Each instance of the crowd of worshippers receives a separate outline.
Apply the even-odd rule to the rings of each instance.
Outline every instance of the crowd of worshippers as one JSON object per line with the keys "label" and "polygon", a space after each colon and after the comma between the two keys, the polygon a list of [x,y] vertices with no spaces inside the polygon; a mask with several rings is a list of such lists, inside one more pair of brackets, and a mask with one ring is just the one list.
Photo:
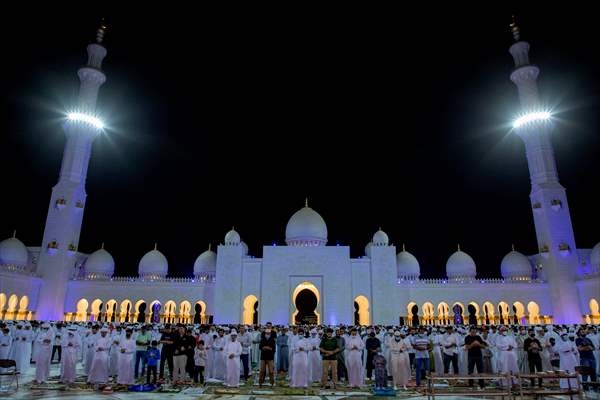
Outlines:
{"label": "crowd of worshippers", "polygon": [[[588,325],[498,326],[343,327],[313,326],[274,326],[270,323],[259,326],[232,325],[228,326],[112,323],[103,326],[93,322],[70,322],[0,321],[0,359],[14,359],[22,375],[35,363],[35,383],[47,382],[52,363],[60,363],[60,383],[73,383],[78,375],[77,365],[81,363],[87,383],[98,385],[113,383],[127,385],[138,383],[204,384],[206,380],[223,383],[229,387],[237,387],[258,372],[258,385],[263,386],[267,377],[270,385],[275,385],[275,379],[285,382],[289,379],[289,386],[306,388],[318,381],[322,387],[335,386],[340,382],[351,388],[361,388],[368,384],[378,388],[387,387],[389,379],[394,389],[405,388],[412,378],[418,388],[428,373],[464,375],[476,373],[512,374],[558,370],[574,373],[577,366],[587,367],[583,380],[596,381],[600,368],[600,326]],[[560,385],[565,388],[576,383],[561,379]],[[479,387],[483,389],[484,381],[479,380]]]}

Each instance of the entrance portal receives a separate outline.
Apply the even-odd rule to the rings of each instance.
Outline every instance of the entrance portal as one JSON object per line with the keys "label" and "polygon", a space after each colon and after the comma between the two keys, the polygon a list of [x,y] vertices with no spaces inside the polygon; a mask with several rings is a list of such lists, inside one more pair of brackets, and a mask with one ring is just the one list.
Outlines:
{"label": "entrance portal", "polygon": [[304,282],[297,286],[292,294],[292,303],[295,309],[291,317],[291,323],[298,325],[299,324],[321,324],[321,317],[318,311],[317,312],[320,299],[319,293],[315,285],[309,282]]}

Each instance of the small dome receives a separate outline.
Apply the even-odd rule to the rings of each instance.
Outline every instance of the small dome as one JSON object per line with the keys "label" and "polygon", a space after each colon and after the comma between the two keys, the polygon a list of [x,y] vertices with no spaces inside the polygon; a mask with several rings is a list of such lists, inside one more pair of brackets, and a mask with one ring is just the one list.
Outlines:
{"label": "small dome", "polygon": [[592,250],[590,257],[591,264],[596,267],[600,267],[600,243],[597,243]]}
{"label": "small dome", "polygon": [[0,265],[11,265],[23,267],[28,265],[28,251],[26,247],[20,240],[13,236],[14,237],[3,240],[0,244]]}
{"label": "small dome", "polygon": [[371,247],[373,246],[373,242],[369,242],[365,247],[365,254],[367,257],[371,257]]}
{"label": "small dome", "polygon": [[387,246],[389,243],[389,239],[387,234],[379,228],[379,230],[373,235],[372,244],[376,246]]}
{"label": "small dome", "polygon": [[530,263],[526,256],[519,252],[513,250],[506,255],[501,262],[501,274],[504,279],[519,278],[530,278],[532,274],[532,268]]}
{"label": "small dome", "polygon": [[209,274],[214,274],[216,271],[216,265],[217,257],[216,253],[212,251],[209,246],[209,249],[199,255],[194,264],[194,275],[199,276]]}
{"label": "small dome", "polygon": [[460,249],[450,256],[447,262],[446,267],[446,271],[447,277],[451,279],[460,278],[475,278],[476,274],[476,266],[474,261],[467,253],[463,252]]}
{"label": "small dome", "polygon": [[115,263],[113,258],[111,254],[102,247],[102,248],[96,251],[89,255],[85,263],[85,271],[87,276],[92,276],[110,277],[113,275],[115,267]]}
{"label": "small dome", "polygon": [[403,247],[403,251],[397,254],[397,273],[398,277],[413,277],[418,278],[420,275],[420,266],[418,260],[410,253],[404,250],[404,245]]}
{"label": "small dome", "polygon": [[293,214],[286,227],[286,243],[291,246],[324,246],[327,242],[327,227],[322,217],[315,211],[306,204],[305,207]]}
{"label": "small dome", "polygon": [[224,243],[225,241],[225,245],[239,245],[241,241],[240,235],[232,228],[225,236]]}
{"label": "small dome", "polygon": [[248,256],[249,249],[247,245],[244,241],[241,241],[240,245],[242,246],[243,250],[243,254],[244,256]]}
{"label": "small dome", "polygon": [[155,249],[145,254],[142,258],[139,263],[138,272],[141,277],[147,276],[152,277],[165,277],[168,272],[168,262],[165,256],[161,252],[157,250],[155,245]]}

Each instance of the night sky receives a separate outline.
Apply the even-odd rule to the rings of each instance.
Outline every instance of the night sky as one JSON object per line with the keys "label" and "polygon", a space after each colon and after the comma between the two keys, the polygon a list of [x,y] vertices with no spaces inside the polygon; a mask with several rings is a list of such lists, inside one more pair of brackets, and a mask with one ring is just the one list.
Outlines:
{"label": "night sky", "polygon": [[390,10],[231,10],[215,12],[175,11],[121,14],[113,10],[41,13],[25,18],[7,18],[0,27],[3,40],[0,117],[3,178],[0,204],[0,238],[9,237],[14,228],[26,246],[40,246],[52,186],[57,180],[65,138],[60,126],[65,111],[75,103],[79,82],[75,71],[86,62],[85,46],[92,40],[101,15],[107,19],[105,72],[108,78],[100,93],[98,108],[110,128],[95,141],[86,188],[88,195],[79,250],[92,253],[103,241],[115,259],[117,275],[135,275],[140,258],[156,243],[168,259],[171,276],[191,276],[195,258],[209,246],[221,243],[226,232],[234,225],[254,256],[262,257],[262,245],[284,244],[286,222],[309,198],[309,205],[324,217],[329,231],[329,244],[351,245],[351,256],[358,257],[380,225],[397,247],[403,243],[420,260],[422,277],[444,276],[446,260],[458,244],[475,259],[480,277],[499,277],[501,260],[514,243],[518,251],[532,255],[537,247],[529,200],[530,185],[523,143],[510,130],[510,122],[519,110],[516,88],[508,79],[514,62],[507,50],[512,41],[508,27],[511,12],[516,10],[523,38],[531,43],[531,60],[542,68],[539,81],[542,99],[555,109],[557,121],[553,141],[562,185],[566,186],[578,248],[590,248],[600,240],[599,222],[600,122],[598,36],[597,16],[589,11],[537,8],[530,10],[490,9],[471,16],[462,10],[403,14]]}

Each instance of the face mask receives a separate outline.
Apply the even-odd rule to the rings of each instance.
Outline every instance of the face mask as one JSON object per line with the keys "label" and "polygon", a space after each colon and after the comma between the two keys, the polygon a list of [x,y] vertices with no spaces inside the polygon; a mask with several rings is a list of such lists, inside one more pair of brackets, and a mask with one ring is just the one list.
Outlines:
{"label": "face mask", "polygon": [[533,333],[529,335],[532,339],[533,338],[535,337],[535,333],[534,335]]}
{"label": "face mask", "polygon": [[396,336],[395,339],[395,341],[399,342],[401,340],[400,336]]}

